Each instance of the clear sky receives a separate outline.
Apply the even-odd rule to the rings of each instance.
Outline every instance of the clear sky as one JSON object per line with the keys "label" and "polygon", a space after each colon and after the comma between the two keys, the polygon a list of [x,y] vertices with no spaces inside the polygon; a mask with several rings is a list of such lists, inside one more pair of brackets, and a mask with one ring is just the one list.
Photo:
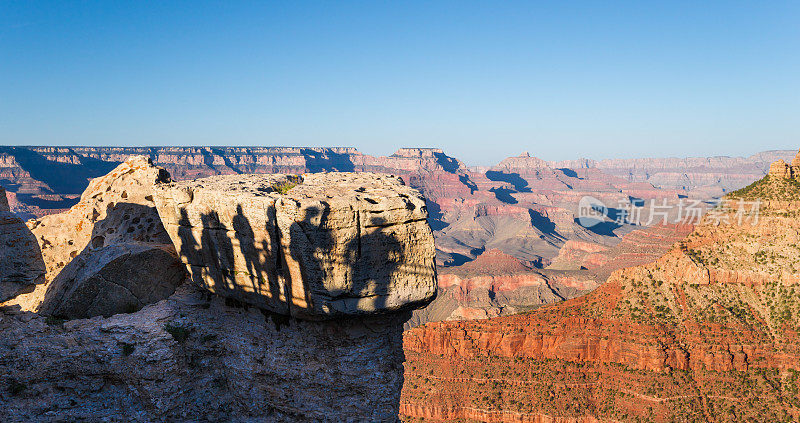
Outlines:
{"label": "clear sky", "polygon": [[482,2],[460,1],[180,2],[0,1],[0,145],[258,145],[353,146],[368,154],[388,154],[405,145],[438,147],[470,164],[490,164],[523,151],[547,159],[712,155],[743,155],[762,150],[800,147],[800,1],[594,1]]}

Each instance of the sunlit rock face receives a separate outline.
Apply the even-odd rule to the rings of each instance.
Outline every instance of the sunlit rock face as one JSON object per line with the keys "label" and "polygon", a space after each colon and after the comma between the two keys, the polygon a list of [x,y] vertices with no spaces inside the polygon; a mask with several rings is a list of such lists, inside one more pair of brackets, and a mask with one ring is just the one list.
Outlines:
{"label": "sunlit rock face", "polygon": [[[156,166],[146,157],[134,156],[121,163],[105,175],[92,179],[76,204],[62,213],[53,214],[23,223],[19,230],[28,234],[36,251],[27,250],[45,269],[44,279],[36,287],[4,302],[0,306],[17,306],[26,311],[35,311],[49,314],[60,313],[59,317],[84,318],[99,315],[109,315],[136,309],[169,296],[184,279],[183,272],[169,236],[165,232],[153,203],[153,191],[156,184],[168,182],[171,176],[162,168]],[[135,263],[145,257],[151,257],[159,256],[158,265],[134,270]],[[154,274],[146,278],[135,276],[137,271],[143,271],[152,268]],[[142,244],[151,252],[142,256],[140,248],[131,244]],[[52,307],[56,304],[85,304],[80,307]],[[45,297],[49,295],[50,306],[42,308]],[[27,266],[21,264],[14,267],[21,270]],[[113,275],[112,279],[103,279],[103,275]],[[66,267],[71,265],[70,270],[62,276]],[[153,290],[153,285],[167,288]],[[181,272],[173,272],[177,265]],[[127,267],[132,271],[119,271]],[[163,268],[170,271],[157,271]]]}
{"label": "sunlit rock face", "polygon": [[159,214],[194,282],[219,295],[232,298],[274,312],[312,320],[400,311],[424,306],[435,297],[436,290],[434,241],[427,219],[425,201],[417,191],[404,185],[399,178],[367,173],[305,174],[301,177],[282,175],[229,175],[164,185],[157,192],[155,198]]}

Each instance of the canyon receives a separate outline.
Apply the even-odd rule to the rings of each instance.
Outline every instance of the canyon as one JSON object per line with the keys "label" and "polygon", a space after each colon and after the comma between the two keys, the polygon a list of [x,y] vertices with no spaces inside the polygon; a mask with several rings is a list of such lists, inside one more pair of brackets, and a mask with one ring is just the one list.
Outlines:
{"label": "canyon", "polygon": [[[401,412],[410,421],[485,421],[490,422],[594,421],[796,421],[800,416],[800,262],[798,258],[800,187],[790,166],[781,162],[764,178],[727,196],[725,201],[656,261],[614,271],[603,285],[583,296],[538,308],[531,312],[482,320],[429,323],[406,332],[404,339],[407,361]],[[599,249],[573,245],[570,255],[585,264]],[[741,204],[749,204],[743,214]]]}
{"label": "canyon", "polygon": [[[0,183],[7,189],[0,205],[4,241],[15,253],[4,253],[0,285],[0,411],[8,421],[105,419],[130,421],[253,418],[286,421],[442,421],[473,420],[494,422],[673,420],[790,420],[800,418],[800,305],[797,301],[800,192],[798,157],[764,165],[758,160],[785,153],[766,153],[755,158],[688,161],[687,173],[709,171],[719,177],[712,183],[654,185],[637,173],[615,175],[594,164],[571,169],[524,154],[479,171],[435,149],[402,149],[390,157],[365,156],[352,149],[238,148],[93,148],[3,147]],[[685,198],[698,198],[718,221],[695,224],[670,219],[648,225],[613,219],[625,207],[649,202],[680,206]],[[587,195],[615,207],[597,224],[581,224],[578,205]],[[758,217],[736,211],[737,205],[757,201],[761,208]],[[720,206],[704,202],[720,192],[728,195]],[[745,166],[751,172],[738,179],[723,177]],[[655,169],[676,165],[669,161],[648,164]]]}
{"label": "canyon", "polygon": [[[734,157],[547,162],[525,153],[504,160],[492,167],[471,167],[435,148],[403,148],[388,156],[369,156],[351,148],[241,147],[0,147],[0,186],[6,188],[11,209],[24,219],[62,212],[79,203],[90,178],[101,177],[132,156],[142,155],[169,172],[173,180],[180,181],[217,175],[341,172],[371,172],[397,176],[424,196],[436,245],[436,261],[439,274],[461,273],[460,281],[487,273],[479,268],[484,259],[465,268],[459,267],[495,250],[522,262],[511,277],[526,282],[502,284],[501,295],[496,295],[495,283],[479,283],[489,289],[451,286],[439,289],[439,298],[428,313],[415,312],[415,324],[441,319],[502,315],[579,295],[601,284],[614,268],[643,263],[669,248],[676,239],[668,235],[650,235],[645,226],[658,220],[647,213],[652,203],[674,206],[689,198],[705,201],[755,181],[767,173],[771,161],[780,158],[790,162],[795,152],[770,151],[743,158]],[[609,206],[610,218],[588,229],[579,222],[579,202],[588,195]],[[642,206],[641,222],[628,222],[621,218],[626,208]],[[562,259],[572,254],[586,255],[583,265],[571,260],[565,267]],[[598,251],[590,254],[579,252],[583,248]],[[654,251],[638,257],[644,249]]]}

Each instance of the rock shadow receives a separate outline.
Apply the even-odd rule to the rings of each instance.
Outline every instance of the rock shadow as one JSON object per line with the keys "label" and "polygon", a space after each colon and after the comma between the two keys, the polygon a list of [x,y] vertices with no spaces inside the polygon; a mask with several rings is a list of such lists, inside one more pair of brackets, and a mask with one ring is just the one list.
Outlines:
{"label": "rock shadow", "polygon": [[[336,235],[323,227],[328,223],[330,210],[326,207],[304,209],[304,219],[289,223],[288,234],[279,229],[275,215],[268,216],[266,227],[255,227],[239,205],[233,218],[233,228],[224,227],[216,213],[212,212],[201,215],[202,228],[192,228],[185,210],[181,210],[179,234],[181,244],[179,255],[191,266],[194,282],[225,297],[228,304],[245,307],[249,304],[284,316],[314,319],[381,312],[394,305],[388,303],[391,283],[397,278],[396,272],[417,272],[430,275],[431,269],[414,269],[412,264],[405,263],[406,247],[384,220],[373,218],[367,227],[358,222],[357,235],[344,245],[337,242]],[[335,281],[333,286],[317,285],[323,281]],[[256,239],[266,237],[262,245],[257,245]],[[282,238],[289,236],[290,242]]]}
{"label": "rock shadow", "polygon": [[108,205],[106,217],[93,223],[91,238],[81,252],[76,255],[50,281],[38,310],[42,314],[68,318],[86,318],[100,315],[107,317],[116,314],[134,312],[149,304],[162,300],[173,294],[176,288],[187,279],[185,269],[172,252],[172,243],[154,207],[133,203],[117,203]]}
{"label": "rock shadow", "polygon": [[[11,300],[20,295],[33,292],[38,284],[45,283],[46,268],[41,250],[36,237],[22,220],[11,211],[0,211],[0,263],[0,303]],[[1,191],[0,195],[5,195]]]}
{"label": "rock shadow", "polygon": [[345,172],[355,172],[355,166],[350,158],[349,154],[341,154],[330,150],[322,152],[307,148],[300,149],[300,153],[305,157],[308,170],[313,173],[332,171]]}
{"label": "rock shadow", "polygon": [[508,173],[497,171],[486,171],[485,176],[490,180],[496,182],[502,182],[507,183],[512,185],[517,192],[524,192],[528,193],[532,191],[531,190],[528,185],[528,181],[523,178],[517,173],[512,172]]}

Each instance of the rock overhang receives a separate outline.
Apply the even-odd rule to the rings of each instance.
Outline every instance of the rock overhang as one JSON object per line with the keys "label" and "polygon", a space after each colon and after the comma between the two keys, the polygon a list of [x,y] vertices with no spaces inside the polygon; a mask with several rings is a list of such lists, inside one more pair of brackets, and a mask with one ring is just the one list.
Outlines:
{"label": "rock overhang", "polygon": [[424,200],[419,192],[405,185],[399,178],[371,173],[318,173],[299,176],[275,174],[217,176],[189,181],[158,185],[155,196],[156,208],[194,282],[217,294],[277,313],[313,320],[394,312],[424,307],[436,296],[435,249]]}

